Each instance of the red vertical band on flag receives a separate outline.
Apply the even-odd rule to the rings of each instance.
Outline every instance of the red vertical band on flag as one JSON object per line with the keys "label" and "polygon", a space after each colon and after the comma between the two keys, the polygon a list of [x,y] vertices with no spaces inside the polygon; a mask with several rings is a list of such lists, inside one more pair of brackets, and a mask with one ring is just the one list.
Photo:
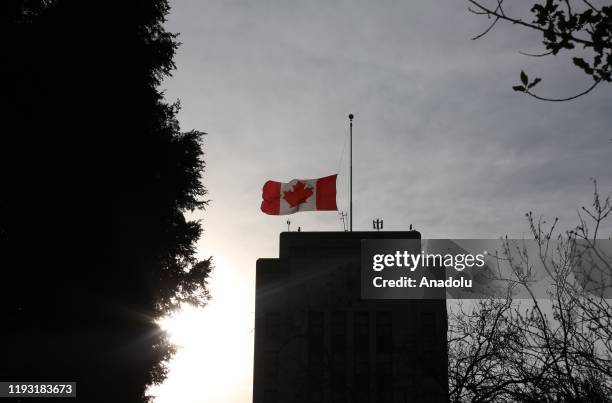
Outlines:
{"label": "red vertical band on flag", "polygon": [[262,212],[271,215],[280,215],[280,197],[281,183],[274,181],[267,181],[264,185],[262,191],[262,199],[261,208]]}
{"label": "red vertical band on flag", "polygon": [[318,179],[316,183],[316,206],[317,210],[337,210],[336,199],[336,183],[337,175],[333,175]]}

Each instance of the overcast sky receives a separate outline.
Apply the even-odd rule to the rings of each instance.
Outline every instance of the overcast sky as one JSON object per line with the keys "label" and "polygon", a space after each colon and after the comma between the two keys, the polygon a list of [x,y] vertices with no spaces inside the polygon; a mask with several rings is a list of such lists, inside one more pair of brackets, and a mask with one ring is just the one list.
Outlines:
{"label": "overcast sky", "polygon": [[[175,328],[190,329],[188,338],[175,337],[185,346],[177,355],[166,384],[155,390],[161,402],[250,402],[255,259],[278,256],[278,233],[286,229],[287,218],[306,231],[343,229],[336,212],[302,213],[274,218],[260,213],[261,187],[265,181],[326,176],[339,171],[338,208],[348,210],[348,149],[341,158],[348,131],[348,113],[354,113],[354,230],[370,230],[372,218],[383,218],[387,230],[407,230],[411,223],[426,238],[486,238],[527,236],[529,229],[524,214],[528,211],[560,219],[562,229],[576,224],[576,209],[591,202],[593,177],[606,195],[612,188],[612,122],[610,85],[603,85],[585,97],[566,103],[544,103],[512,91],[522,68],[532,77],[543,77],[537,92],[546,97],[566,97],[587,88],[593,82],[572,65],[568,57],[530,58],[517,53],[542,51],[540,35],[503,23],[477,42],[469,39],[487,27],[488,19],[468,13],[466,2],[392,1],[225,1],[173,0],[167,29],[180,33],[181,46],[175,58],[177,69],[163,84],[167,100],[181,99],[180,123],[182,130],[205,130],[206,172],[203,180],[209,191],[210,207],[195,216],[202,219],[205,232],[198,246],[201,256],[213,256],[217,266],[210,283],[213,300],[207,308],[176,319]],[[211,348],[229,354],[223,369],[211,360]],[[522,1],[518,10],[506,9],[523,15],[529,7]]]}

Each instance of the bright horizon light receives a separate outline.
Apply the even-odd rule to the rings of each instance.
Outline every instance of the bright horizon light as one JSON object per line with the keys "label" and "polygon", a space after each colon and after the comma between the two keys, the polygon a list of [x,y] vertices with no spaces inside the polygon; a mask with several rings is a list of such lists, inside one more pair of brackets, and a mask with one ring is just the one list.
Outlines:
{"label": "bright horizon light", "polygon": [[209,287],[213,298],[203,309],[187,305],[173,315],[159,321],[161,328],[169,333],[171,342],[177,346],[177,352],[169,363],[169,373],[164,383],[150,388],[148,394],[155,396],[154,403],[214,403],[243,401],[250,399],[251,391],[254,309],[253,301],[249,299],[248,282],[230,270],[225,269],[227,265],[215,256],[215,269],[211,276]]}

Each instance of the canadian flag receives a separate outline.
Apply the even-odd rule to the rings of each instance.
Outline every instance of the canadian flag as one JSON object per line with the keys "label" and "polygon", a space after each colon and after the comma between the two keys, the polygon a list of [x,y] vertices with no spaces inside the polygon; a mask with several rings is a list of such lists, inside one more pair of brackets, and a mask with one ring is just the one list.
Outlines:
{"label": "canadian flag", "polygon": [[337,175],[333,175],[322,178],[316,179],[295,179],[287,183],[268,180],[263,187],[261,209],[264,213],[271,215],[282,215],[291,214],[301,211],[324,211],[337,210],[336,201],[336,183]]}

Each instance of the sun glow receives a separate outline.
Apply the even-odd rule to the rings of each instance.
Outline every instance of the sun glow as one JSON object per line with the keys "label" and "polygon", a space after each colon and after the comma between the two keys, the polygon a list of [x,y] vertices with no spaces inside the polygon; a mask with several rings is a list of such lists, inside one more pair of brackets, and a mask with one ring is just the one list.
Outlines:
{"label": "sun glow", "polygon": [[248,281],[234,273],[219,268],[229,266],[222,265],[219,259],[215,259],[216,268],[211,279],[210,288],[213,298],[205,308],[196,308],[188,305],[174,315],[160,321],[161,328],[169,332],[171,341],[178,347],[178,351],[170,362],[168,378],[163,384],[151,388],[148,394],[156,396],[155,403],[235,402],[250,401],[251,391],[253,332],[254,312],[253,301],[249,298]]}

